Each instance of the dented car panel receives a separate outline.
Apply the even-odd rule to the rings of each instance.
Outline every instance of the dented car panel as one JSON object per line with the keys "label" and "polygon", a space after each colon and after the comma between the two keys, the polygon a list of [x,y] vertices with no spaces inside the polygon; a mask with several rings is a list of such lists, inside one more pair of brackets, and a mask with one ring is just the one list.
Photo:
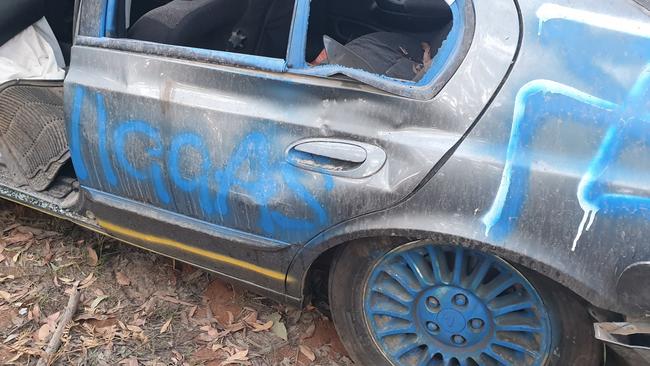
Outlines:
{"label": "dented car panel", "polygon": [[[647,243],[650,195],[647,126],[650,108],[650,26],[646,12],[633,2],[602,2],[577,1],[556,4],[523,0],[520,4],[524,21],[521,51],[506,82],[483,116],[456,151],[427,184],[405,201],[395,207],[356,219],[323,234],[308,244],[301,255],[311,257],[314,250],[348,240],[352,236],[397,235],[422,236],[431,233],[465,246],[487,248],[512,261],[536,270],[565,285],[596,306],[628,314],[646,315],[649,309],[647,283],[649,250]],[[289,274],[298,275],[307,261],[295,263]]]}
{"label": "dented car panel", "polygon": [[[65,85],[70,147],[75,169],[100,227],[115,236],[158,252],[178,257],[281,294],[285,292],[284,274],[301,245],[328,228],[354,217],[391,206],[411,193],[472,125],[504,77],[516,50],[519,27],[515,3],[503,0],[491,4],[490,9],[499,8],[499,15],[476,4],[476,32],[458,70],[437,96],[425,102],[388,94],[351,82],[209,64],[110,49],[112,45],[134,41],[83,37],[77,40]],[[333,144],[344,143],[382,151],[385,161],[348,159],[299,151],[291,148],[314,139]],[[373,174],[338,174],[340,170],[363,171],[373,163]],[[294,154],[313,165],[307,169],[294,162]],[[292,287],[301,282],[301,275],[287,278]],[[288,297],[301,298],[301,293],[291,292]],[[161,50],[179,48],[157,44]]]}

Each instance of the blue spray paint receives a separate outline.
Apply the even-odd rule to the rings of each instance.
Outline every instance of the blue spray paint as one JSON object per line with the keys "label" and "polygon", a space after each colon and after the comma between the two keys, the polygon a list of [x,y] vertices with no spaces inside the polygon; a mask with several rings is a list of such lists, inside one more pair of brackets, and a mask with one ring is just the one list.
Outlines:
{"label": "blue spray paint", "polygon": [[[278,231],[297,230],[295,231],[312,230],[326,224],[328,220],[326,212],[313,195],[300,183],[299,170],[284,161],[272,159],[271,154],[272,145],[267,136],[258,132],[253,132],[245,137],[233,153],[224,169],[215,173],[215,180],[220,184],[216,202],[217,211],[222,217],[228,215],[230,210],[228,201],[228,197],[235,187],[242,189],[260,208],[259,226],[265,234],[272,235]],[[274,211],[269,208],[271,201],[280,191],[282,187],[282,181],[312,212],[314,217],[301,219],[291,218],[279,212]],[[325,175],[325,190],[331,189],[333,185],[331,177]],[[248,171],[244,171],[248,163]],[[243,174],[247,179],[240,178]]]}
{"label": "blue spray paint", "polygon": [[[618,159],[625,145],[633,141],[639,141],[650,147],[650,134],[646,132],[650,119],[647,112],[650,87],[650,64],[646,58],[641,72],[633,86],[620,103],[615,96],[617,87],[611,86],[608,91],[617,102],[606,100],[563,84],[547,80],[537,80],[524,85],[516,97],[513,118],[513,124],[501,182],[494,202],[482,220],[486,229],[486,235],[496,240],[501,240],[508,236],[516,225],[525,202],[530,172],[531,158],[530,145],[536,132],[550,116],[608,129],[596,154],[578,185],[577,197],[584,214],[572,247],[574,251],[583,232],[590,229],[598,212],[606,212],[610,214],[632,214],[650,219],[650,198],[631,195],[608,193],[609,182],[604,176],[607,168]],[[595,19],[599,21],[598,25],[612,32],[617,25],[601,23],[608,17],[551,5],[542,7],[538,13],[540,17],[540,36],[543,26],[555,12],[559,12],[557,18],[563,21],[578,22],[596,27]],[[582,75],[589,81],[596,80],[597,74]],[[647,40],[650,36],[649,32],[643,36]],[[631,28],[635,33],[639,30]]]}
{"label": "blue spray paint", "polygon": [[[211,167],[211,163],[209,155],[200,136],[192,133],[185,133],[175,136],[171,143],[169,158],[168,163],[169,174],[175,186],[186,192],[192,192],[198,189],[199,193],[201,208],[206,215],[211,215],[213,212],[213,205],[210,199],[208,180],[209,171]],[[183,151],[190,148],[193,149],[201,155],[200,171],[199,175],[190,179],[183,177],[182,173],[182,168],[180,163]]]}
{"label": "blue spray paint", "polygon": [[88,172],[82,155],[81,136],[81,116],[85,92],[83,87],[77,86],[74,89],[74,94],[70,119],[70,140],[69,144],[70,144],[71,157],[76,174],[79,179],[84,180],[88,178]]}
{"label": "blue spray paint", "polygon": [[98,147],[101,164],[106,178],[110,185],[113,186],[117,186],[117,178],[111,164],[106,144],[106,138],[103,138],[106,134],[107,115],[103,96],[97,92],[96,97],[97,123],[98,136],[103,137],[98,139]]}
{"label": "blue spray paint", "polygon": [[[102,175],[113,193],[118,194],[124,177],[130,177],[141,183],[151,182],[158,206],[173,209],[172,193],[176,190],[195,195],[205,220],[225,225],[236,217],[230,205],[234,191],[238,198],[245,197],[259,209],[259,217],[250,219],[265,235],[291,240],[297,233],[322,229],[328,222],[327,212],[303,182],[304,178],[310,175],[284,161],[284,155],[275,157],[273,141],[277,140],[272,132],[250,132],[236,146],[221,168],[213,166],[208,146],[200,135],[189,131],[169,136],[170,144],[165,144],[165,138],[151,122],[141,120],[109,121],[105,96],[95,92],[94,104],[96,117],[98,172],[95,176],[101,180]],[[87,93],[82,87],[76,87],[71,118],[71,151],[75,168],[83,185],[89,177],[80,146],[82,141],[81,116],[84,97]],[[305,206],[298,217],[290,217],[274,209],[274,199],[288,192]],[[199,154],[198,168],[184,166],[186,154]],[[330,191],[334,185],[332,176],[322,175],[322,186],[319,191]],[[134,146],[147,146],[143,152],[134,151]],[[190,162],[196,159],[186,159]]]}
{"label": "blue spray paint", "polygon": [[[164,181],[163,177],[162,168],[157,160],[161,160],[163,152],[161,139],[159,131],[143,121],[128,121],[123,123],[114,131],[113,138],[114,150],[116,158],[121,168],[125,170],[132,177],[140,181],[151,179],[154,184],[154,188],[158,198],[163,204],[171,204],[171,198]],[[129,161],[126,146],[129,136],[138,134],[142,135],[153,143],[153,147],[147,150],[145,153],[147,157],[153,158],[148,171],[139,170]],[[100,140],[106,136],[99,136]]]}

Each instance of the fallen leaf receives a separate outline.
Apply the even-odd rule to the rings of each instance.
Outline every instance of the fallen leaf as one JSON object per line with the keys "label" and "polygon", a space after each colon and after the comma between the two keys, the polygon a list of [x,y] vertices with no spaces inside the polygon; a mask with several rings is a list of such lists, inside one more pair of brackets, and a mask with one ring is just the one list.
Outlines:
{"label": "fallen leaf", "polygon": [[91,273],[79,283],[79,289],[83,289],[88,287],[93,284],[96,280],[93,273]]}
{"label": "fallen leaf", "polygon": [[19,232],[2,240],[8,245],[20,243],[28,241],[32,239],[33,238],[33,234],[29,232],[25,233],[21,233]]}
{"label": "fallen leaf", "polygon": [[40,319],[41,315],[40,307],[39,304],[34,304],[32,311],[33,313],[34,318],[39,319]]}
{"label": "fallen leaf", "polygon": [[54,255],[55,254],[51,251],[51,247],[50,242],[48,239],[45,243],[45,245],[43,251],[43,258],[44,264],[49,264],[52,259]]}
{"label": "fallen leaf", "polygon": [[103,301],[109,297],[110,296],[104,295],[100,295],[91,302],[90,307],[92,310],[96,309],[99,304]]}
{"label": "fallen leaf", "polygon": [[98,264],[99,259],[97,254],[95,250],[90,246],[89,246],[85,249],[87,250],[88,258],[88,264],[91,266],[97,266]]}
{"label": "fallen leaf", "polygon": [[304,345],[299,345],[299,349],[301,353],[307,357],[311,362],[315,361],[316,357],[314,353],[308,346]]}
{"label": "fallen leaf", "polygon": [[288,340],[287,331],[286,327],[285,327],[284,323],[281,322],[281,315],[278,313],[274,313],[269,316],[269,319],[274,322],[271,328],[271,332],[282,339],[286,341]]}
{"label": "fallen leaf", "polygon": [[0,277],[0,283],[1,283],[7,280],[11,280],[15,279],[15,276],[13,275],[7,275],[9,276]]}
{"label": "fallen leaf", "polygon": [[129,286],[131,282],[129,278],[123,273],[118,271],[116,274],[115,273],[116,279],[119,285],[124,286]]}
{"label": "fallen leaf", "polygon": [[165,301],[176,304],[194,307],[197,305],[190,303],[186,302],[172,297],[164,295],[158,295],[157,297],[162,300]]}
{"label": "fallen leaf", "polygon": [[58,319],[60,315],[60,311],[57,312],[52,314],[45,318],[44,322],[49,325],[50,329],[54,329],[56,325]]}
{"label": "fallen leaf", "polygon": [[138,326],[129,324],[130,325],[126,325],[127,329],[131,330],[131,331],[140,333],[143,332],[143,329]]}
{"label": "fallen leaf", "polygon": [[311,338],[314,335],[315,331],[315,323],[312,322],[309,326],[304,332],[303,339]]}
{"label": "fallen leaf", "polygon": [[74,318],[75,321],[88,320],[98,320],[100,321],[114,318],[115,317],[111,315],[95,314],[84,313]]}
{"label": "fallen leaf", "polygon": [[129,357],[131,358],[125,359],[119,362],[120,365],[133,366],[138,366],[139,364],[137,358],[133,357]]}
{"label": "fallen leaf", "polygon": [[15,223],[17,224],[12,224],[9,226],[1,230],[2,233],[5,233],[10,231],[20,226],[20,224],[19,224]]}
{"label": "fallen leaf", "polygon": [[221,363],[222,366],[230,364],[241,363],[245,361],[248,361],[248,349],[243,349],[245,350],[241,350],[234,353]]}
{"label": "fallen leaf", "polygon": [[170,317],[162,326],[160,330],[160,334],[164,333],[170,328],[173,317]]}
{"label": "fallen leaf", "polygon": [[190,309],[188,313],[188,317],[191,318],[195,315],[194,314],[198,308],[198,306],[194,306],[191,308]]}
{"label": "fallen leaf", "polygon": [[45,341],[48,336],[50,333],[51,329],[49,325],[47,324],[43,324],[39,329],[36,336],[39,341]]}
{"label": "fallen leaf", "polygon": [[21,233],[30,233],[37,236],[43,234],[45,231],[43,229],[35,228],[27,226],[22,225],[18,227],[15,230]]}
{"label": "fallen leaf", "polygon": [[69,278],[65,277],[59,277],[59,280],[62,282],[66,284],[70,284],[74,282],[74,279]]}
{"label": "fallen leaf", "polygon": [[7,362],[7,364],[10,364],[16,361],[21,358],[24,354],[23,352],[18,352],[15,356],[5,362]]}
{"label": "fallen leaf", "polygon": [[225,325],[224,328],[228,331],[234,333],[244,329],[245,327],[244,323],[242,322],[238,322],[233,324]]}
{"label": "fallen leaf", "polygon": [[263,324],[258,324],[260,323],[255,324],[251,324],[252,327],[254,332],[260,332],[270,330],[274,324],[275,323],[271,320],[269,320],[269,321]]}
{"label": "fallen leaf", "polygon": [[0,297],[7,302],[11,302],[10,301],[12,297],[12,296],[9,292],[1,290],[0,291]]}

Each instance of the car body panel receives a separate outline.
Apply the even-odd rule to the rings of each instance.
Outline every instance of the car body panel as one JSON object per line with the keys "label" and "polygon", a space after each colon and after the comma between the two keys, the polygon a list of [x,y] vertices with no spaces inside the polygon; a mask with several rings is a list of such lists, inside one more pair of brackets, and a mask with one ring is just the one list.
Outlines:
{"label": "car body panel", "polygon": [[[520,1],[524,32],[520,54],[505,84],[480,121],[450,158],[424,187],[400,205],[347,223],[325,233],[311,242],[299,256],[312,257],[314,249],[330,247],[357,237],[390,235],[440,238],[468,246],[479,246],[544,274],[568,287],[596,306],[628,314],[644,314],[650,311],[646,281],[636,284],[638,296],[629,296],[632,291],[627,283],[624,297],[619,295],[618,282],[626,268],[640,268],[635,263],[647,263],[649,258],[650,170],[648,128],[650,113],[650,24],[647,13],[632,1],[601,2],[585,1],[558,2]],[[297,260],[290,274],[296,276],[304,271]]]}
{"label": "car body panel", "polygon": [[[143,42],[83,36],[77,39],[65,85],[69,135],[74,166],[88,199],[87,206],[103,230],[130,243],[185,260],[277,294],[285,294],[285,282],[292,283],[292,277],[278,278],[278,273],[285,273],[301,245],[329,227],[359,215],[389,207],[410,194],[469,129],[501,83],[517,49],[519,22],[515,4],[509,0],[498,0],[489,6],[476,4],[475,32],[466,57],[440,93],[428,102],[400,97],[353,82],[290,74],[255,56],[247,61],[263,64],[258,70],[218,65],[219,52],[208,55],[212,62],[198,62],[135,52],[128,48]],[[329,139],[376,146],[386,153],[386,162],[374,175],[354,177],[329,174],[323,169],[301,169],[287,161],[287,148],[308,139]],[[159,52],[204,53],[203,51],[156,44]],[[102,2],[84,1],[81,19],[93,14]],[[83,25],[82,34],[90,34],[102,25]]]}

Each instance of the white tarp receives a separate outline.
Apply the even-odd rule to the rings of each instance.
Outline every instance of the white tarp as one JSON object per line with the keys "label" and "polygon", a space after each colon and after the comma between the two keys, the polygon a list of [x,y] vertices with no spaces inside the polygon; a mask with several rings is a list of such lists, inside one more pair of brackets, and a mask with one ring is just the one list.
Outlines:
{"label": "white tarp", "polygon": [[65,73],[64,69],[65,65],[62,53],[52,30],[45,18],[41,19],[15,36],[0,47],[0,84],[14,79],[44,79],[63,80]]}

